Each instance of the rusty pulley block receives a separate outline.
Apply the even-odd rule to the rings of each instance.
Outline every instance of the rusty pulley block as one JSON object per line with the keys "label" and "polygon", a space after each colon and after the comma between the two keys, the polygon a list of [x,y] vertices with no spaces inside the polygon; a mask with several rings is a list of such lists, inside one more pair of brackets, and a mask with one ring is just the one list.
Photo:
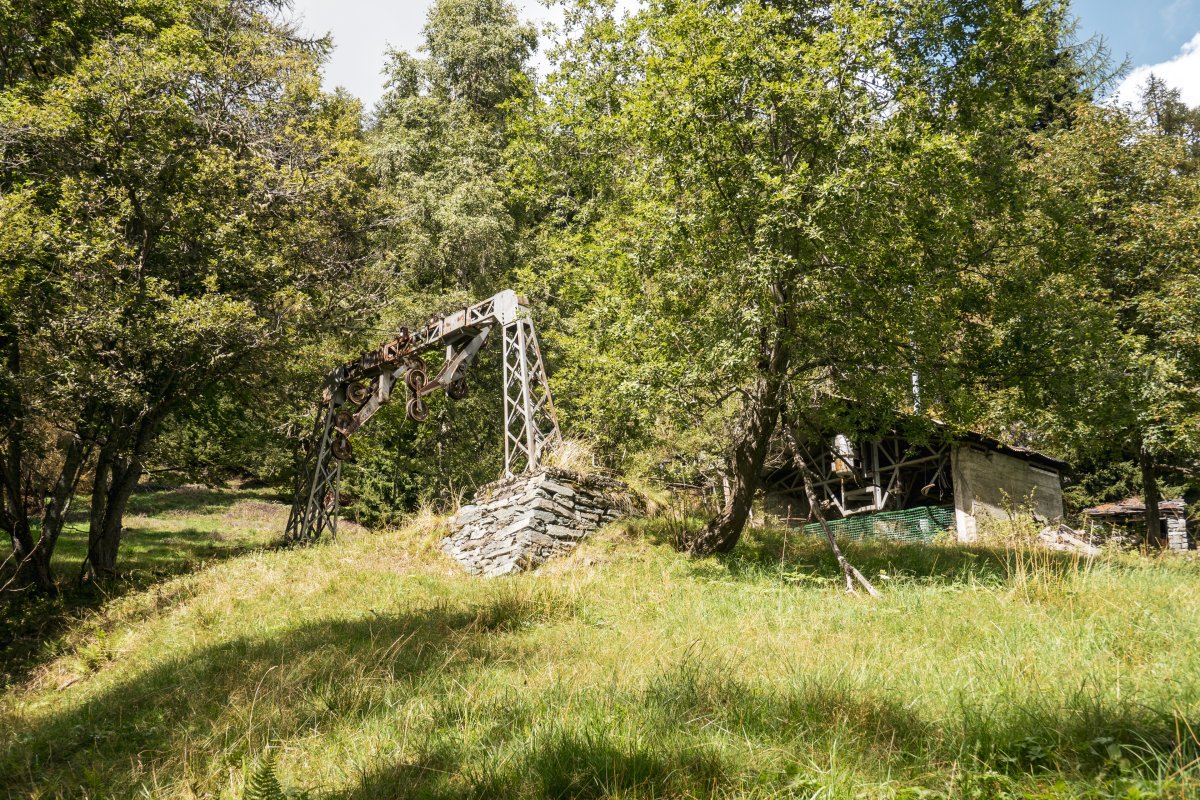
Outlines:
{"label": "rusty pulley block", "polygon": [[353,448],[347,436],[339,431],[335,433],[331,440],[331,450],[334,457],[339,461],[351,461],[353,458]]}
{"label": "rusty pulley block", "polygon": [[347,399],[352,405],[360,406],[366,402],[373,392],[374,383],[370,384],[359,382],[348,384],[347,391]]}
{"label": "rusty pulley block", "polygon": [[406,402],[406,416],[411,420],[419,423],[428,420],[429,411],[428,406],[422,398],[414,395]]}

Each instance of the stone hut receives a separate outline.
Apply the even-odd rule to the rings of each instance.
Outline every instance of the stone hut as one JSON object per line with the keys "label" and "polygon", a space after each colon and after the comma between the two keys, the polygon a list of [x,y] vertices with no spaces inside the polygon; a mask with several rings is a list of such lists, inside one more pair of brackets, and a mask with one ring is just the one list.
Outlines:
{"label": "stone hut", "polygon": [[1118,502],[1099,505],[1086,509],[1084,514],[1089,534],[1096,538],[1131,538],[1135,541],[1160,546],[1164,543],[1170,550],[1183,551],[1192,549],[1195,544],[1190,536],[1185,503],[1182,499],[1168,500],[1159,502],[1160,529],[1156,531],[1147,531],[1146,506],[1142,498],[1133,497]]}

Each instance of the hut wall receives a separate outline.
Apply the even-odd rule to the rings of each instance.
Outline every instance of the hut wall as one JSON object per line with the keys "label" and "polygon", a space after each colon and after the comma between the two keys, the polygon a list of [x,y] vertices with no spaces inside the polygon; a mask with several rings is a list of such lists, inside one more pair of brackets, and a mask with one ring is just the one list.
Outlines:
{"label": "hut wall", "polygon": [[981,516],[1000,519],[1007,518],[1011,508],[1028,509],[1046,520],[1060,519],[1063,515],[1061,479],[1056,471],[998,452],[987,451],[967,444],[957,444],[951,452],[957,535],[960,541],[972,541],[978,537],[978,521]]}

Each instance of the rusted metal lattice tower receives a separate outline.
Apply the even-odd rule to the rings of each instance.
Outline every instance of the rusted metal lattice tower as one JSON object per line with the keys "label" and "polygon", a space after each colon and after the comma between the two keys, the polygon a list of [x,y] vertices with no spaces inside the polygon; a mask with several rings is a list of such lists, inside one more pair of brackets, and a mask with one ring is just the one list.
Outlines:
{"label": "rusted metal lattice tower", "polygon": [[520,472],[532,470],[540,461],[542,452],[560,437],[540,349],[532,322],[527,318],[519,318],[503,328],[505,464],[505,475],[510,477]]}
{"label": "rusted metal lattice tower", "polygon": [[285,532],[285,542],[316,541],[327,531],[335,537],[340,499],[340,473],[341,461],[334,458],[331,451],[333,414],[331,404],[325,404],[318,414],[312,435],[303,439],[296,460],[293,502]]}
{"label": "rusted metal lattice tower", "polygon": [[[327,532],[336,536],[338,513],[341,463],[353,457],[350,437],[389,400],[397,384],[407,388],[406,414],[419,423],[429,416],[424,397],[441,389],[455,401],[467,395],[465,374],[494,327],[502,328],[503,364],[505,476],[536,470],[546,452],[561,438],[540,349],[526,302],[509,289],[473,306],[430,319],[426,325],[413,331],[402,329],[391,341],[351,362],[339,366],[328,375],[312,432],[302,440],[297,456],[293,503],[285,533],[287,542],[312,542]],[[446,356],[436,375],[430,378],[421,355],[444,346]]]}

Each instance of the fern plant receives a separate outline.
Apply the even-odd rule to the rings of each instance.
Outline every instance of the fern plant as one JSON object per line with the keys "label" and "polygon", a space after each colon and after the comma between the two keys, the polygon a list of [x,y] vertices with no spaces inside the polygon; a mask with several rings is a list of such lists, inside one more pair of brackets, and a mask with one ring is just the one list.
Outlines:
{"label": "fern plant", "polygon": [[268,750],[266,754],[259,760],[247,781],[243,795],[243,800],[287,800],[276,773],[276,760],[273,752]]}

